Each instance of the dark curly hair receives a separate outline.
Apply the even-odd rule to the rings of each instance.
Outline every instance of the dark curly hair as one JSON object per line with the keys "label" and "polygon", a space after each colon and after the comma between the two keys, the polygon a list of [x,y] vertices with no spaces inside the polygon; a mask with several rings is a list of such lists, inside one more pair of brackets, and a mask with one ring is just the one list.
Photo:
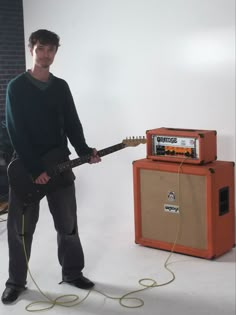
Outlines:
{"label": "dark curly hair", "polygon": [[39,41],[41,45],[51,45],[56,46],[56,50],[60,46],[60,42],[59,44],[60,39],[58,35],[56,33],[49,31],[45,29],[39,29],[31,34],[29,38],[29,45],[27,45],[31,48],[33,48],[35,44]]}

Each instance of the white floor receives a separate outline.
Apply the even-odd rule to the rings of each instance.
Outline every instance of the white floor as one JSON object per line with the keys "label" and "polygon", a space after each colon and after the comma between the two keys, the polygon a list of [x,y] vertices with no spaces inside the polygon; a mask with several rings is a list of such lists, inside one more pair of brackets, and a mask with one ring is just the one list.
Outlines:
{"label": "white floor", "polygon": [[[235,315],[235,248],[229,252],[215,260],[207,260],[179,254],[174,254],[170,257],[168,266],[175,274],[175,280],[169,284],[163,285],[172,279],[172,275],[164,266],[166,261],[170,254],[169,252],[139,246],[134,243],[134,231],[132,201],[132,176],[129,176],[130,180],[120,185],[119,175],[120,169],[113,171],[112,177],[116,176],[112,183],[109,179],[101,183],[99,175],[93,182],[89,182],[90,174],[82,175],[90,172],[88,168],[81,172],[80,183],[77,183],[78,205],[78,219],[81,239],[83,244],[86,260],[86,267],[83,273],[97,284],[95,289],[102,293],[93,292],[79,305],[72,307],[56,306],[45,312],[49,314],[114,315],[127,314],[144,315],[181,315]],[[54,299],[59,296],[70,294],[79,295],[80,300],[86,296],[87,291],[76,289],[66,284],[58,285],[61,279],[60,267],[57,261],[56,238],[52,220],[47,207],[46,201],[42,199],[40,218],[34,238],[30,268],[35,281],[44,293]],[[29,276],[27,289],[15,304],[7,306],[0,303],[0,314],[27,314],[26,306],[33,302],[45,300]],[[0,280],[0,290],[2,291],[7,278],[8,256],[6,222],[0,222],[0,229]],[[126,304],[141,307],[129,308],[120,305],[119,298],[132,291],[144,289],[139,283],[139,279],[150,278],[157,282],[159,287],[149,288],[128,296],[142,300],[122,300]],[[32,305],[33,309],[41,309],[50,306],[44,303]],[[117,299],[111,299],[103,295],[104,293]],[[3,215],[0,219],[4,219],[8,215]],[[141,301],[145,302],[142,307]]]}

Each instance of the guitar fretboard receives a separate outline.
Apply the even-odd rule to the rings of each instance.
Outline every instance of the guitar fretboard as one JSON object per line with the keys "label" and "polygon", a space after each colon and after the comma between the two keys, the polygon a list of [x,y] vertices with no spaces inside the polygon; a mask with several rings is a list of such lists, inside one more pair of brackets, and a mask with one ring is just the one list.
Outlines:
{"label": "guitar fretboard", "polygon": [[[54,167],[53,170],[54,175],[65,171],[69,169],[71,169],[75,167],[89,162],[91,157],[91,155],[85,155],[85,156],[61,163]],[[126,147],[127,146],[123,143],[120,143],[103,149],[98,151],[98,155],[101,157],[112,153],[120,150]]]}

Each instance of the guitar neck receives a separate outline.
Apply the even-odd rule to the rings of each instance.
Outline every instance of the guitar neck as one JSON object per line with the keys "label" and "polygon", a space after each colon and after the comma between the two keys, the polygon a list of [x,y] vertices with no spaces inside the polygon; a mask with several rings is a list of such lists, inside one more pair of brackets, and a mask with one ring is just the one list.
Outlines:
{"label": "guitar neck", "polygon": [[[53,172],[55,175],[59,173],[63,172],[67,170],[89,162],[91,157],[91,155],[85,155],[85,156],[61,163],[56,166],[53,168]],[[123,143],[119,143],[119,144],[114,145],[103,149],[98,151],[98,155],[101,157],[115,152],[125,148],[127,146]]]}

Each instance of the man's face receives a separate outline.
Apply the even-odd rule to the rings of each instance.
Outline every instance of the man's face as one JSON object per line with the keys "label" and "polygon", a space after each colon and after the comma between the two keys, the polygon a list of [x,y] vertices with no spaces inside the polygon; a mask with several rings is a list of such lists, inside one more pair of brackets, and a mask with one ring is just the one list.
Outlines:
{"label": "man's face", "polygon": [[42,44],[38,41],[34,46],[34,47],[30,49],[31,54],[33,58],[33,63],[39,67],[44,68],[49,68],[52,63],[53,63],[57,50],[56,46],[52,45],[44,45]]}

